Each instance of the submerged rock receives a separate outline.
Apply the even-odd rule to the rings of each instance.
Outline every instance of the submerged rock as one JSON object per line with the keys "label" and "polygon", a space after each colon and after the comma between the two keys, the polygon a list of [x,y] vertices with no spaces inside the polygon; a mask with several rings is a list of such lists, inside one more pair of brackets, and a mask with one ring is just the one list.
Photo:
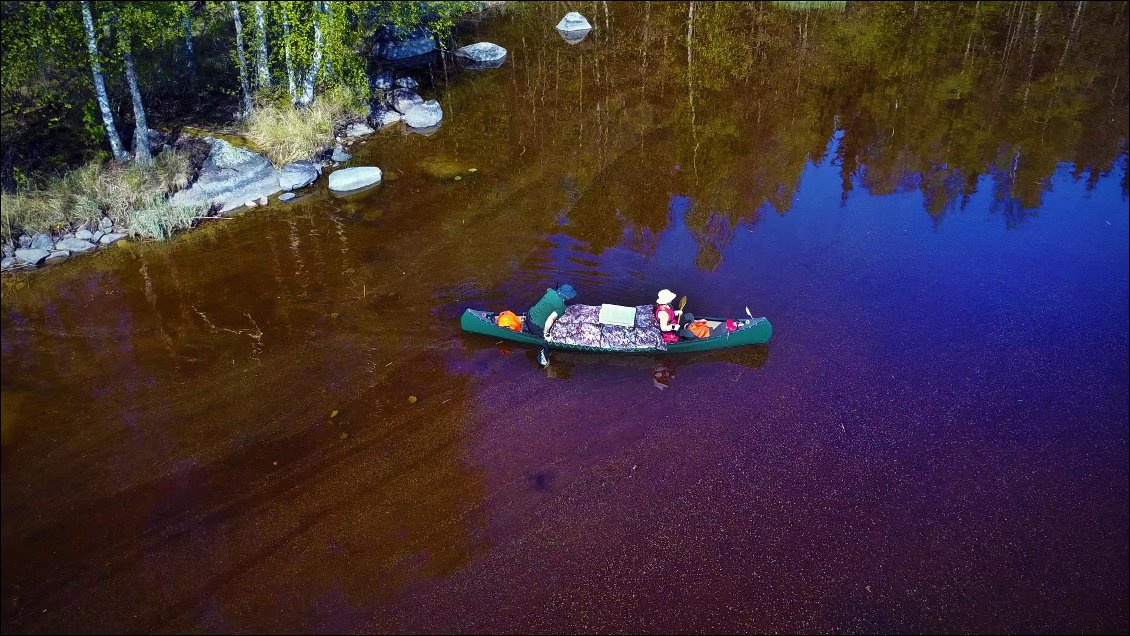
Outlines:
{"label": "submerged rock", "polygon": [[405,115],[408,110],[424,102],[422,98],[414,92],[408,89],[399,88],[393,90],[389,97],[389,103],[393,109]]}
{"label": "submerged rock", "polygon": [[557,25],[556,28],[559,31],[569,32],[576,31],[588,31],[592,29],[591,25],[583,15],[577,12],[568,12]]}
{"label": "submerged rock", "polygon": [[99,242],[104,245],[108,245],[120,240],[126,237],[126,234],[122,233],[107,233],[100,238]]}
{"label": "submerged rock", "polygon": [[355,167],[338,170],[329,175],[329,188],[334,191],[341,192],[347,192],[380,183],[383,172],[377,167]]}
{"label": "submerged rock", "polygon": [[437,101],[430,100],[410,109],[404,116],[405,123],[410,127],[420,129],[433,127],[438,125],[442,119],[443,113],[441,108]]}
{"label": "submerged rock", "polygon": [[295,198],[296,196],[293,192],[286,192],[278,196],[280,201],[288,201]]}
{"label": "submerged rock", "polygon": [[51,252],[46,249],[19,249],[15,251],[15,257],[21,261],[33,265],[37,265],[49,256]]}
{"label": "submerged rock", "polygon": [[503,64],[507,55],[507,50],[501,46],[488,42],[481,42],[459,48],[454,53],[458,61],[466,68],[475,69],[497,68]]}
{"label": "submerged rock", "polygon": [[287,191],[294,190],[308,186],[316,180],[320,172],[312,162],[303,160],[294,162],[283,167],[279,172],[278,178],[280,189]]}
{"label": "submerged rock", "polygon": [[272,195],[281,190],[278,173],[267,158],[244,148],[238,148],[221,139],[215,139],[202,167],[197,181],[188,188],[180,191],[170,198],[170,203],[175,206],[200,206],[219,205],[221,212],[227,212],[243,205],[246,201]]}

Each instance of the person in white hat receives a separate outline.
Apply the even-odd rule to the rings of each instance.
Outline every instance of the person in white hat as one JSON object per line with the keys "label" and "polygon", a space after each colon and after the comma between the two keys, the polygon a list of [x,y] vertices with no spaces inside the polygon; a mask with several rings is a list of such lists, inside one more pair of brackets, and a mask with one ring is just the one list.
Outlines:
{"label": "person in white hat", "polygon": [[668,289],[663,289],[658,292],[655,312],[656,318],[659,323],[660,329],[663,333],[663,337],[666,342],[673,342],[678,340],[676,333],[680,327],[679,324],[682,310],[673,309],[670,304],[675,299],[676,295]]}

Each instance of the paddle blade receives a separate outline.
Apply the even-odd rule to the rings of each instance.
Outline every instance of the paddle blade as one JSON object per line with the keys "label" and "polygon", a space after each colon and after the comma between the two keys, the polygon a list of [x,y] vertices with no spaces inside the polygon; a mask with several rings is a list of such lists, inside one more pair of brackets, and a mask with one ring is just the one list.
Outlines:
{"label": "paddle blade", "polygon": [[747,305],[745,308],[745,313],[746,313],[748,317],[752,319],[752,315],[750,310]]}
{"label": "paddle blade", "polygon": [[683,310],[685,306],[687,301],[687,297],[683,296],[680,300],[679,305],[679,310]]}

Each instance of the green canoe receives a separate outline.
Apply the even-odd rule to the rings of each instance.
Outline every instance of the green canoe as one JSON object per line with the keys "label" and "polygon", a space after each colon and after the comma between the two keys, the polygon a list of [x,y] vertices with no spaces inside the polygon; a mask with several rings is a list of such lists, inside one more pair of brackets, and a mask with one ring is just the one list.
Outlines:
{"label": "green canoe", "polygon": [[[666,353],[684,353],[714,350],[768,342],[772,334],[772,326],[765,317],[734,319],[740,326],[737,330],[727,333],[725,327],[715,330],[715,326],[726,321],[719,318],[705,318],[713,330],[722,332],[707,338],[686,339],[667,345]],[[494,324],[497,313],[468,309],[461,315],[461,326],[464,331],[540,347],[564,350],[633,354],[652,354],[663,352],[655,348],[621,350],[590,346],[560,344],[547,342],[544,338],[525,332],[514,331]]]}

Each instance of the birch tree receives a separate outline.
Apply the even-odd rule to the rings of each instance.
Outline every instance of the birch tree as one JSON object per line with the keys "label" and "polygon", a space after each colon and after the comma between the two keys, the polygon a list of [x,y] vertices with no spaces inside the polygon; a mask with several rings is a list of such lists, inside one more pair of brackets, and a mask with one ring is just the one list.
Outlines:
{"label": "birch tree", "polygon": [[309,106],[313,101],[315,84],[321,65],[323,42],[323,25],[324,17],[327,12],[326,3],[322,0],[314,0],[313,4],[314,10],[314,47],[310,66],[303,79],[302,93],[299,97],[298,106]]}
{"label": "birch tree", "polygon": [[263,2],[260,0],[255,2],[257,35],[257,63],[258,85],[262,88],[271,88],[272,84],[268,64],[266,19]]}
{"label": "birch tree", "polygon": [[295,82],[295,76],[291,53],[291,33],[290,31],[288,1],[281,3],[281,12],[283,33],[284,51],[284,55],[289,94],[292,102],[297,101],[297,92]]}
{"label": "birch tree", "polygon": [[85,0],[81,4],[87,47],[89,53],[91,70],[96,95],[103,122],[114,159],[120,162],[126,162],[129,158],[124,149],[115,124],[106,89],[99,58],[97,39],[89,3]]}
{"label": "birch tree", "polygon": [[194,53],[193,34],[192,4],[191,0],[186,0],[181,3],[182,12],[181,22],[184,32],[185,41],[186,69],[189,81],[191,87],[196,88],[197,82]]}
{"label": "birch tree", "polygon": [[254,110],[253,105],[246,58],[243,42],[242,27],[238,2],[230,0],[228,4],[232,14],[234,24],[236,39],[236,55],[239,67],[242,92],[244,104],[244,113],[249,114]]}

